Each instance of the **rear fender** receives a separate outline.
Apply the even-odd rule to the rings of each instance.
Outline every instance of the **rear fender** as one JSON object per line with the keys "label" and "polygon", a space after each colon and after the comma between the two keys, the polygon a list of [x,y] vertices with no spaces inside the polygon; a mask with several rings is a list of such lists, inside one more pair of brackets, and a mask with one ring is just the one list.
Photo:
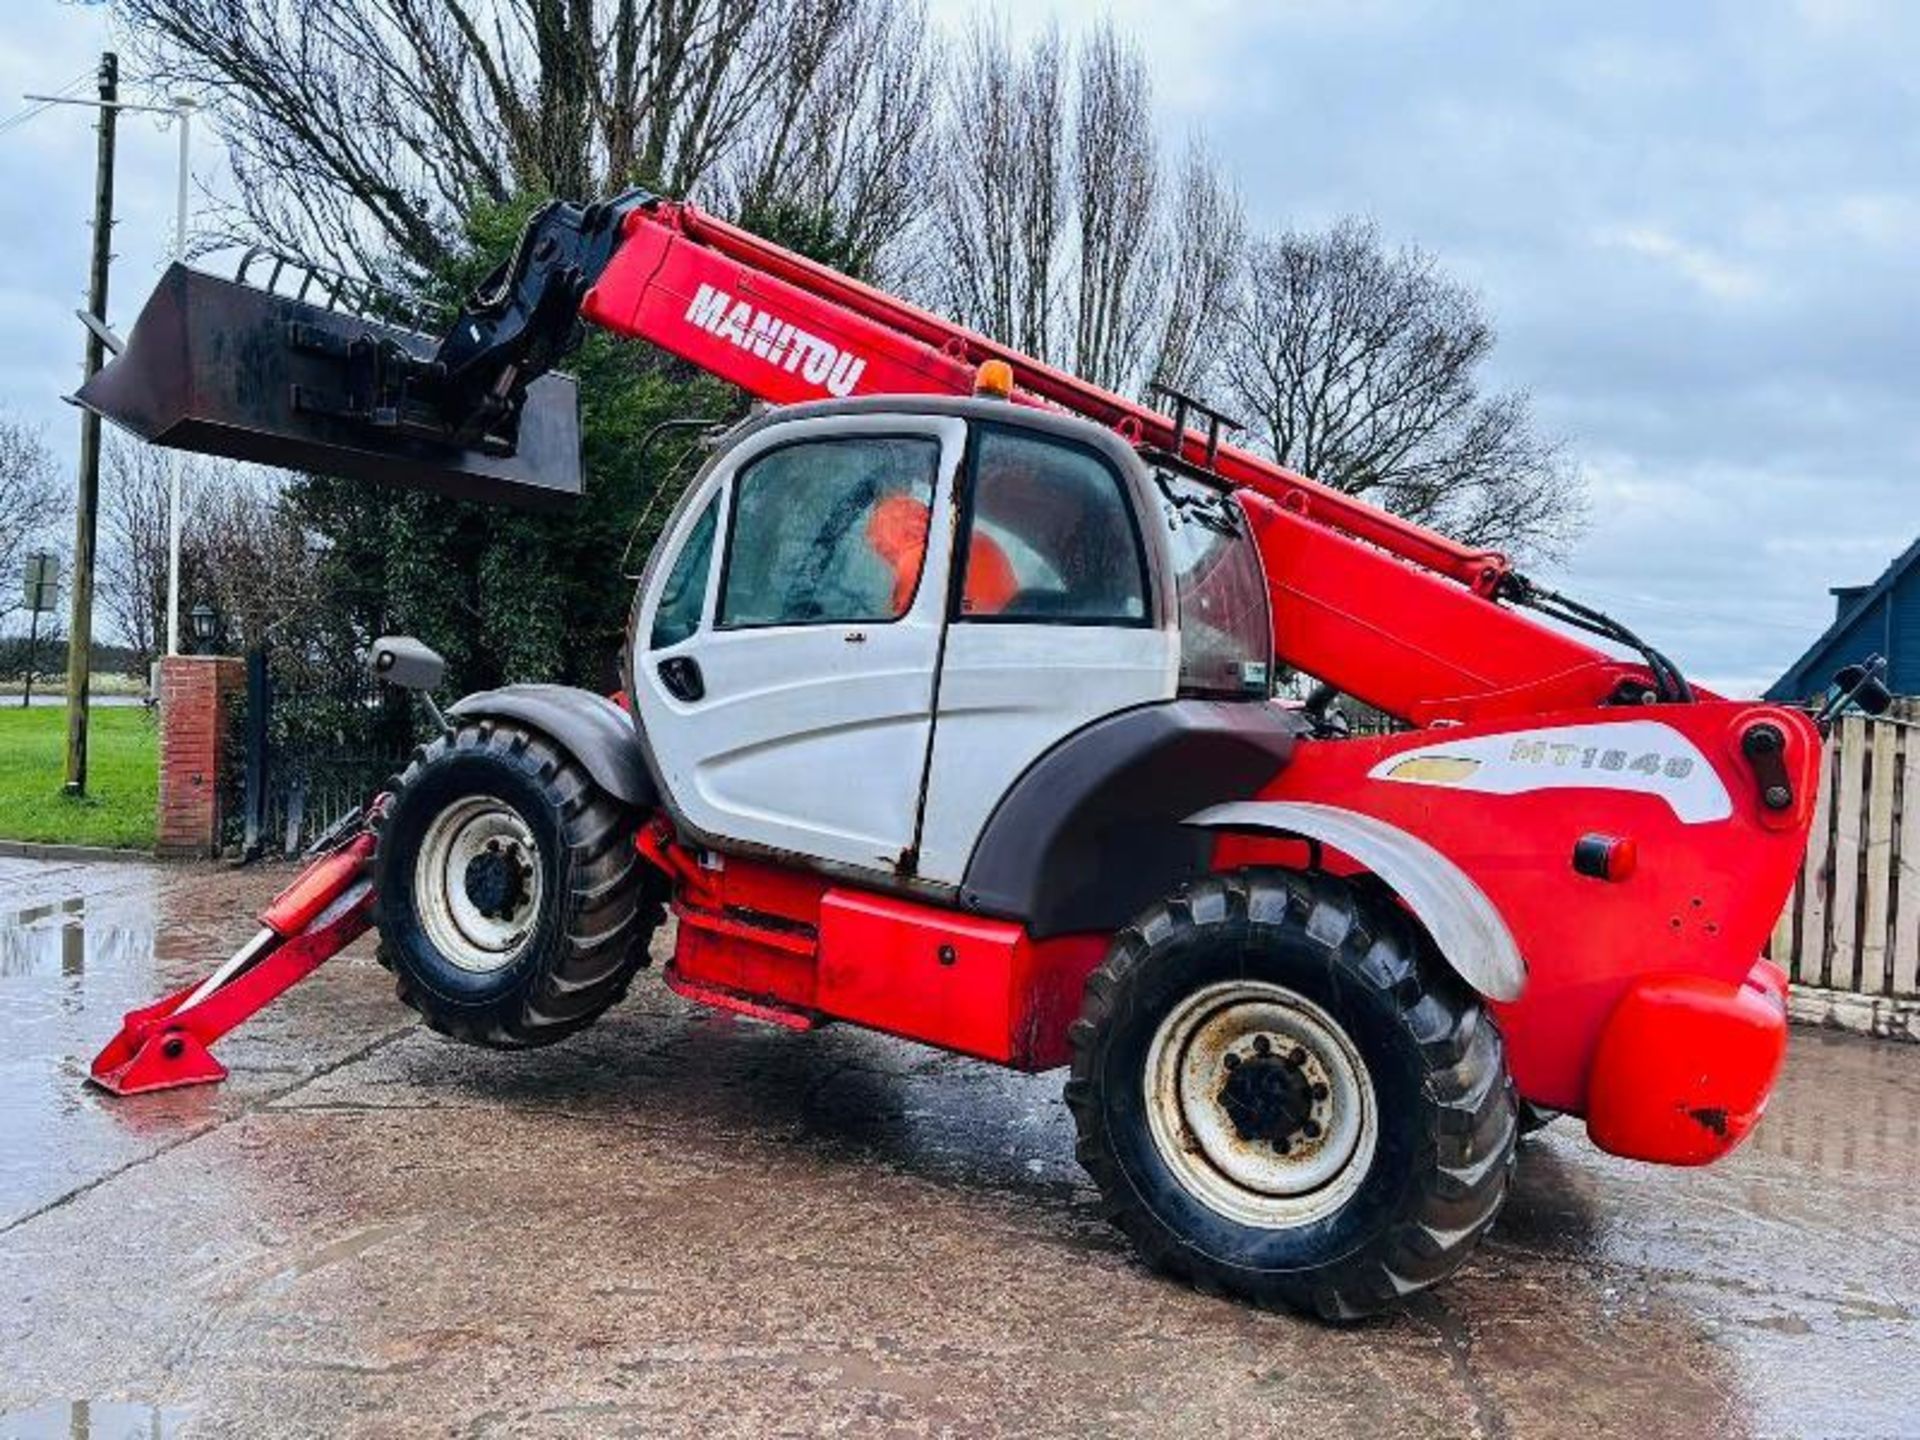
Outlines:
{"label": "rear fender", "polygon": [[447,713],[459,720],[502,719],[518,722],[544,733],[575,757],[599,787],[631,807],[650,810],[658,804],[658,793],[647,766],[643,743],[633,718],[618,703],[587,690],[552,684],[522,684],[476,693],[460,699]]}
{"label": "rear fender", "polygon": [[1500,913],[1477,884],[1454,863],[1423,840],[1378,818],[1333,806],[1308,802],[1249,801],[1217,805],[1188,816],[1187,824],[1211,829],[1260,832],[1317,841],[1350,857],[1392,889],[1422,923],[1445,961],[1471,988],[1489,999],[1506,1002],[1517,999],[1527,983],[1526,963]]}

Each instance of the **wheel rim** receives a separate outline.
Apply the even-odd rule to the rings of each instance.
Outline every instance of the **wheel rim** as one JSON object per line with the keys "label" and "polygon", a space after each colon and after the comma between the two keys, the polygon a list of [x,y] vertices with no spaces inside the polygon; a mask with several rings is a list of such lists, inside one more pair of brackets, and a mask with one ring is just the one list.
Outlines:
{"label": "wheel rim", "polygon": [[1206,986],[1183,998],[1156,1028],[1144,1072],[1146,1110],[1156,1150],[1180,1184],[1205,1206],[1239,1223],[1264,1228],[1289,1228],[1318,1221],[1340,1209],[1362,1184],[1371,1166],[1378,1139],[1377,1100],[1364,1063],[1349,1036],[1327,1011],[1293,990],[1267,981],[1233,980]]}
{"label": "wheel rim", "polygon": [[506,803],[489,796],[470,796],[452,803],[435,816],[422,840],[415,866],[414,892],[421,923],[436,950],[457,968],[474,973],[492,973],[512,963],[526,945],[540,912],[543,882],[538,846],[524,819]]}

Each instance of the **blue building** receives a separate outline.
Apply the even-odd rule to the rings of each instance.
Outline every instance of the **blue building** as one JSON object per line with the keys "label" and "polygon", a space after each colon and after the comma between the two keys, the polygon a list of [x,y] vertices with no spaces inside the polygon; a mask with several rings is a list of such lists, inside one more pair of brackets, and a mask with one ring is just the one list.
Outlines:
{"label": "blue building", "polygon": [[1765,694],[1768,700],[1791,702],[1807,700],[1823,693],[1836,670],[1876,653],[1886,656],[1889,666],[1884,678],[1894,696],[1920,696],[1920,540],[1916,540],[1873,584],[1833,587],[1837,610],[1832,624]]}

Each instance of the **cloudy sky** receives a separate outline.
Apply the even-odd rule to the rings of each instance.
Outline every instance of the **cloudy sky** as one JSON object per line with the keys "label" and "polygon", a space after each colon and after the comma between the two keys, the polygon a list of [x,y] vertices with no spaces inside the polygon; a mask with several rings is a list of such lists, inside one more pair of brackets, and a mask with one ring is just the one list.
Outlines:
{"label": "cloudy sky", "polygon": [[[1594,524],[1558,582],[1622,615],[1704,680],[1751,691],[1778,675],[1830,618],[1829,585],[1872,580],[1920,531],[1920,4],[1847,0],[1584,4],[1343,0],[1022,0],[1017,29],[1059,18],[1069,31],[1104,11],[1147,45],[1169,145],[1203,131],[1238,182],[1257,226],[1317,226],[1349,213],[1370,214],[1389,238],[1421,244],[1480,291],[1501,326],[1495,381],[1531,391],[1544,426],[1564,437],[1588,479]],[[92,139],[81,114],[52,112],[0,132],[0,230],[8,263],[0,275],[0,404],[45,421],[65,457],[76,424],[56,399],[77,377],[78,333],[69,313],[83,290]],[[171,224],[172,138],[136,120],[123,147],[115,321],[124,323],[155,277]],[[99,11],[43,0],[14,0],[0,57],[0,120],[20,91],[59,86],[91,67],[108,23]],[[217,151],[199,146],[197,168],[217,184]],[[935,0],[941,19],[965,17],[965,0]]]}

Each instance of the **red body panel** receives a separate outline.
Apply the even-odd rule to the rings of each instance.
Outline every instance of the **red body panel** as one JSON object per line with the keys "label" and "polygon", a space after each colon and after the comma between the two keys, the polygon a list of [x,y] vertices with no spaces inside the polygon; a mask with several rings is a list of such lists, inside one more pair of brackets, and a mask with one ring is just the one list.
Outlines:
{"label": "red body panel", "polygon": [[[1558,713],[1527,724],[1511,721],[1302,746],[1260,799],[1325,803],[1381,819],[1430,844],[1474,881],[1501,915],[1528,966],[1527,985],[1517,1002],[1494,1006],[1506,1038],[1509,1063],[1522,1096],[1553,1108],[1586,1113],[1592,1063],[1608,1019],[1637,979],[1680,972],[1739,987],[1761,952],[1800,863],[1818,774],[1820,736],[1799,712],[1710,701],[1648,709],[1644,714],[1681,733],[1711,763],[1725,787],[1733,812],[1724,819],[1685,824],[1659,795],[1547,784],[1528,793],[1491,794],[1444,784],[1415,784],[1371,777],[1370,772],[1390,755],[1452,741],[1622,719],[1619,709]],[[1747,727],[1764,718],[1787,736],[1786,763],[1797,797],[1789,812],[1767,812],[1738,740]],[[1638,864],[1617,884],[1576,874],[1571,862],[1575,841],[1593,832],[1634,841]],[[1215,865],[1300,864],[1299,843],[1249,833],[1222,839]]]}
{"label": "red body panel", "polygon": [[1783,1058],[1786,1044],[1786,976],[1763,960],[1738,984],[1692,975],[1657,976],[1636,981],[1615,1009],[1604,1031],[1593,1064],[1587,1124],[1589,1136],[1603,1149],[1630,1158],[1680,1165],[1707,1164],[1737,1147],[1758,1123]]}
{"label": "red body panel", "polygon": [[680,924],[668,982],[689,998],[800,1029],[837,1018],[1025,1070],[1052,1068],[1068,1059],[1067,1028],[1076,1015],[1085,978],[1105,955],[1107,936],[1082,934],[1034,942],[1018,924],[972,916],[900,898],[832,885],[824,878],[734,855],[701,872],[705,886],[696,898],[683,889],[674,909]]}
{"label": "red body panel", "polygon": [[967,916],[890,897],[834,890],[822,904],[819,1004],[835,1016],[1022,1069],[1038,1070],[1067,1062],[1067,1028],[1078,1013],[1084,979],[1105,956],[1107,936],[1067,936],[1036,943],[1015,923]]}

